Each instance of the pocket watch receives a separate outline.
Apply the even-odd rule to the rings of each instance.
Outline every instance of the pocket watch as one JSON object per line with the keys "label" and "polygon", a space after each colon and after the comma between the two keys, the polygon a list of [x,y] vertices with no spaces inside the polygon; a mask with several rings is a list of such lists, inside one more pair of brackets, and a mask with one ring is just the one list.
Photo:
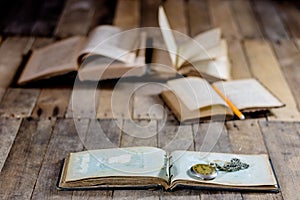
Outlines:
{"label": "pocket watch", "polygon": [[217,176],[217,172],[216,168],[213,167],[207,164],[194,164],[190,169],[190,173],[194,176],[204,180],[209,180],[213,179]]}

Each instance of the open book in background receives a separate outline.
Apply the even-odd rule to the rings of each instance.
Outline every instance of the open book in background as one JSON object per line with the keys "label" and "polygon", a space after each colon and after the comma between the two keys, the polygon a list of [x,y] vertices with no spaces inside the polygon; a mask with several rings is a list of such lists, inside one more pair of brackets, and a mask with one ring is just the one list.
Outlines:
{"label": "open book in background", "polygon": [[[275,175],[270,164],[268,156],[264,154],[254,155],[242,155],[222,153],[211,153],[187,151],[174,151],[169,153],[161,149],[153,147],[130,147],[126,148],[104,149],[86,151],[74,153],[70,153],[63,164],[61,176],[59,177],[58,186],[59,189],[67,189],[71,190],[80,189],[116,189],[120,188],[141,189],[162,188],[166,190],[172,190],[180,188],[207,189],[230,190],[267,191],[278,191],[278,186]],[[228,161],[233,158],[237,158],[249,164],[249,168],[235,172],[227,172],[219,171],[217,177],[212,180],[204,180],[190,176],[188,172],[191,166],[201,163],[206,164],[215,160],[221,160]]]}
{"label": "open book in background", "polygon": [[122,30],[114,26],[105,25],[96,27],[87,37],[81,37],[77,36],[63,40],[42,48],[34,50],[19,79],[17,84],[23,84],[29,81],[43,79],[68,73],[74,71],[78,71],[79,79],[82,80],[99,80],[117,78],[124,76],[142,76],[145,72],[145,50],[146,35],[137,31],[123,32],[120,34]]}
{"label": "open book in background", "polygon": [[[216,120],[232,118],[235,115],[226,102],[218,94],[209,83],[208,81],[199,77],[188,77],[168,81],[167,85],[171,90],[166,90],[161,93],[162,98],[180,122],[204,118],[212,119]],[[285,105],[281,102],[273,95],[261,84],[255,79],[240,79],[242,80],[220,81],[212,84],[219,89],[238,109],[244,113],[260,111],[284,106]]]}
{"label": "open book in background", "polygon": [[[163,50],[155,49],[154,52],[152,62],[157,63],[161,65],[153,65],[152,69],[158,73],[169,73],[171,74],[175,72],[185,75],[197,75],[214,81],[219,80],[226,80],[230,79],[230,63],[228,59],[227,44],[225,40],[221,38],[221,32],[220,28],[215,28],[199,34],[193,38],[188,37],[172,31],[165,12],[162,6],[160,6],[158,14],[159,24],[169,58],[161,59],[158,56],[166,56],[166,52]],[[175,35],[185,40],[179,44],[175,41]],[[168,66],[171,68],[162,67],[162,65]]]}

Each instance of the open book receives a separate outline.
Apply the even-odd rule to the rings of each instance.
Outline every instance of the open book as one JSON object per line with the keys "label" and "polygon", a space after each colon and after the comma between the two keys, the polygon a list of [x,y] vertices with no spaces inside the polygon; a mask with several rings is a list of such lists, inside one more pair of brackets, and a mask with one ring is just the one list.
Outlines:
{"label": "open book", "polygon": [[[170,59],[171,63],[166,62],[167,59],[161,60],[156,61],[156,57],[154,53],[153,62],[168,65],[172,65],[173,69],[170,70],[170,74],[176,70],[179,73],[184,75],[191,74],[195,75],[199,75],[207,79],[216,80],[226,80],[230,78],[230,63],[228,59],[227,44],[225,40],[221,38],[221,32],[220,28],[215,28],[199,34],[193,38],[189,38],[179,34],[175,34],[184,40],[181,44],[177,44],[175,40],[175,36],[172,31],[169,24],[167,17],[164,10],[160,5],[158,14],[159,24],[162,34]],[[155,71],[167,71],[166,68],[161,66],[153,67]]]}
{"label": "open book", "polygon": [[[187,121],[202,118],[222,119],[231,118],[235,115],[233,112],[225,101],[206,80],[198,77],[189,77],[185,78],[181,78],[168,81],[167,84],[170,90],[166,90],[161,93],[161,96],[167,105],[175,115],[179,121]],[[239,79],[241,80],[223,81],[216,82],[212,84],[215,87],[241,111],[244,112],[252,112],[270,109],[284,106],[285,105],[274,96],[261,84],[255,79]]]}
{"label": "open book", "polygon": [[142,76],[145,72],[145,49],[146,35],[137,31],[123,32],[121,33],[121,29],[114,26],[105,25],[96,27],[87,37],[83,37],[77,36],[69,38],[39,49],[34,50],[19,79],[17,84],[22,84],[33,80],[37,80],[51,77],[78,70],[79,80],[97,80],[116,78],[123,76]]}
{"label": "open book", "polygon": [[[93,150],[74,153],[70,153],[66,159],[62,168],[62,172],[58,182],[58,189],[69,189],[73,190],[78,189],[112,189],[125,188],[138,189],[163,188],[166,190],[171,190],[179,188],[190,188],[197,189],[206,188],[224,190],[229,189],[233,190],[278,191],[278,185],[267,155],[263,154],[257,155],[242,155],[219,153],[210,153],[186,151],[174,151],[169,154],[165,151],[161,149],[153,147],[130,147],[126,148],[122,148]],[[211,180],[203,180],[190,175],[189,170],[193,165],[201,163],[204,164],[217,160],[222,160],[227,161],[236,157],[250,166],[246,169],[234,172],[217,171],[217,175],[215,179]]]}

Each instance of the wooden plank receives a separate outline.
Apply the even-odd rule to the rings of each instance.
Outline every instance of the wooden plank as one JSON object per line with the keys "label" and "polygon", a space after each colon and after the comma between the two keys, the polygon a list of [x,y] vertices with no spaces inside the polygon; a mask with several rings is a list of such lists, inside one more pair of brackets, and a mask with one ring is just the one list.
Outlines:
{"label": "wooden plank", "polygon": [[97,118],[104,119],[112,119],[117,118],[130,119],[132,116],[132,105],[133,105],[132,101],[135,85],[134,83],[122,83],[124,82],[117,84],[115,87],[103,88],[100,89],[99,99],[98,106],[97,114]]}
{"label": "wooden plank", "polygon": [[261,28],[263,31],[265,36],[269,39],[275,41],[277,41],[281,39],[288,39],[289,35],[286,30],[284,26],[272,1],[268,0],[264,0],[266,1],[253,1],[253,8],[258,18],[261,23]]}
{"label": "wooden plank", "polygon": [[[115,148],[119,147],[121,131],[117,123],[113,120],[102,120],[92,119],[89,124],[87,132],[82,131],[78,132],[79,137],[83,144],[85,150],[99,149],[108,148]],[[100,199],[98,198],[105,199],[111,199],[112,197],[113,191],[108,190],[90,191],[74,191],[71,199]]]}
{"label": "wooden plank", "polygon": [[230,60],[231,64],[231,78],[234,79],[251,78],[252,76],[246,57],[241,41],[237,40],[231,40],[227,42],[228,46],[228,56]]}
{"label": "wooden plank", "polygon": [[0,114],[1,116],[12,117],[26,117],[30,116],[34,107],[36,100],[37,99],[39,94],[39,90],[37,89],[29,89],[13,88],[9,88],[4,95],[1,103],[0,104]]}
{"label": "wooden plank", "polygon": [[140,146],[157,146],[157,121],[155,120],[124,120],[122,129],[121,142],[121,147]]}
{"label": "wooden plank", "polygon": [[140,25],[140,19],[141,21],[140,12],[140,1],[138,0],[119,0],[116,7],[116,11],[113,24],[116,26],[120,27],[124,30],[135,28],[138,28]]}
{"label": "wooden plank", "polygon": [[11,199],[15,198],[20,199],[28,199],[30,198],[36,182],[38,175],[48,144],[49,140],[51,136],[53,121],[49,120],[40,120],[24,119],[24,120],[16,138],[13,146],[8,157],[1,174],[0,183],[1,188],[2,188],[0,193],[1,199]]}
{"label": "wooden plank", "polygon": [[171,122],[159,123],[158,128],[158,147],[163,149],[168,152],[171,152],[175,150],[194,150],[193,132],[193,128],[192,125],[181,125],[174,121],[175,122]]}
{"label": "wooden plank", "polygon": [[67,113],[66,114],[66,118],[84,118],[95,119],[96,117],[97,107],[97,103],[99,100],[99,91],[93,83],[90,83],[93,85],[89,85],[89,83],[78,83],[80,84],[73,88],[71,96],[68,105]]}
{"label": "wooden plank", "polygon": [[203,0],[189,0],[187,3],[187,13],[188,17],[187,22],[189,26],[189,35],[192,37],[196,36],[196,35],[209,29],[213,27],[212,26],[209,12],[208,8],[207,1]]}
{"label": "wooden plank", "polygon": [[20,64],[22,60],[22,56],[26,54],[29,50],[34,39],[33,38],[23,37],[8,37],[2,44],[0,48],[0,88],[6,88],[11,84]]}
{"label": "wooden plank", "polygon": [[259,25],[255,18],[253,10],[249,0],[236,0],[232,1],[229,1],[232,13],[237,24],[239,28],[239,32],[240,32],[243,38],[260,38],[264,37],[259,27]]}
{"label": "wooden plank", "polygon": [[32,116],[35,117],[41,118],[58,117],[64,117],[64,116],[66,112],[70,97],[71,93],[71,91],[72,90],[63,88],[59,89],[53,89],[48,88],[46,89],[42,89],[42,90],[34,108]]}
{"label": "wooden plank", "polygon": [[[157,121],[155,120],[150,121],[146,120],[124,120],[122,130],[121,140],[120,147],[141,146],[157,146]],[[148,200],[156,199],[158,200],[160,192],[159,191],[131,190],[115,190],[113,194],[113,199],[135,199],[139,198],[144,199],[150,199]]]}
{"label": "wooden plank", "polygon": [[212,0],[208,1],[209,10],[211,15],[212,22],[215,27],[220,27],[222,31],[223,37],[226,39],[240,39],[241,37],[237,24],[233,16],[232,15],[230,8],[229,1],[215,0]]}
{"label": "wooden plank", "polygon": [[297,167],[300,161],[299,159],[300,157],[299,138],[300,134],[299,123],[291,122],[263,122],[263,120],[260,124],[265,141],[268,150],[280,184],[282,194],[284,199],[298,199],[296,192],[299,188],[299,171]]}
{"label": "wooden plank", "polygon": [[[211,123],[195,124],[193,126],[194,135],[195,149],[196,151],[207,152],[212,152],[231,153],[232,149],[229,138],[228,133],[225,126],[223,122],[209,122]],[[203,191],[200,196],[200,199],[242,199],[242,197],[240,193],[235,192],[217,191]]]}
{"label": "wooden plank", "polygon": [[33,199],[72,199],[72,191],[58,191],[56,188],[56,183],[59,175],[62,159],[66,157],[69,152],[75,152],[83,150],[83,145],[78,135],[78,131],[75,126],[75,120],[77,124],[78,122],[77,126],[80,125],[80,131],[85,132],[87,131],[89,121],[85,119],[79,119],[81,120],[73,119],[58,119],[53,130],[52,136],[49,142],[49,145],[44,158],[34,190],[32,194]]}
{"label": "wooden plank", "polygon": [[195,124],[193,126],[194,133],[195,149],[196,151],[207,152],[219,152],[228,153],[232,152],[232,150],[227,131],[225,126],[223,122],[209,122],[211,123]]}
{"label": "wooden plank", "polygon": [[71,36],[76,35],[85,35],[87,34],[92,22],[92,18],[93,18],[95,12],[95,8],[92,0],[67,0],[65,7],[59,20],[55,30],[55,36],[62,37],[62,38]]}
{"label": "wooden plank", "polygon": [[283,72],[294,96],[295,100],[297,104],[298,111],[300,111],[300,90],[299,86],[300,82],[299,78],[300,74],[299,68],[300,58],[300,52],[295,45],[292,40],[281,40],[280,43],[274,43],[273,41],[273,47],[276,53]]}
{"label": "wooden plank", "polygon": [[282,19],[283,19],[284,23],[287,27],[289,31],[291,36],[296,37],[300,37],[300,21],[299,23],[300,14],[299,9],[291,2],[286,2],[282,1],[282,2],[276,4],[276,8],[279,10],[279,14]]}
{"label": "wooden plank", "polygon": [[142,12],[141,21],[141,27],[158,27],[158,17],[157,12],[158,14],[158,8],[161,3],[161,0],[141,0],[141,14]]}
{"label": "wooden plank", "polygon": [[300,52],[300,39],[298,38],[296,38],[295,41],[297,46]]}
{"label": "wooden plank", "polygon": [[177,31],[186,35],[188,34],[188,25],[187,18],[185,14],[185,2],[182,0],[167,0],[169,1],[165,1],[163,5],[170,24],[171,29]]}
{"label": "wooden plank", "polygon": [[[226,125],[230,141],[232,147],[233,153],[242,154],[268,154],[268,152],[264,140],[262,133],[260,129],[259,122],[258,120],[248,120],[246,121],[237,121],[227,122]],[[281,193],[257,193],[242,193],[243,199],[250,199],[248,200],[255,199],[283,199]]]}
{"label": "wooden plank", "polygon": [[92,119],[90,123],[89,128],[84,140],[84,144],[85,148],[89,150],[92,149],[115,148],[116,148],[120,146],[122,127],[123,120],[116,120],[118,121],[113,120],[101,119],[103,120]]}
{"label": "wooden plank", "polygon": [[265,86],[287,106],[277,109],[272,109],[272,114],[273,112],[274,116],[269,119],[276,120],[299,120],[300,116],[294,98],[286,81],[283,75],[278,62],[272,50],[270,45],[267,41],[251,40],[246,40],[244,44],[245,48],[253,75],[256,78]]}
{"label": "wooden plank", "polygon": [[0,103],[1,101],[3,96],[5,92],[5,89],[4,88],[0,88]]}
{"label": "wooden plank", "polygon": [[264,139],[261,133],[260,128],[258,124],[258,121],[256,120],[247,119],[246,121],[242,121],[238,120],[230,122],[227,122],[226,125],[228,132],[229,137],[233,152],[235,153],[248,154],[257,154],[268,153],[266,148],[265,146]]}
{"label": "wooden plank", "polygon": [[159,96],[163,89],[163,85],[156,83],[136,83],[134,95],[133,106],[133,119],[163,119],[165,116],[164,107],[163,102]]}
{"label": "wooden plank", "polygon": [[19,128],[21,124],[21,119],[9,118],[0,118],[0,173],[2,169],[7,157],[9,153],[15,138],[18,132]]}

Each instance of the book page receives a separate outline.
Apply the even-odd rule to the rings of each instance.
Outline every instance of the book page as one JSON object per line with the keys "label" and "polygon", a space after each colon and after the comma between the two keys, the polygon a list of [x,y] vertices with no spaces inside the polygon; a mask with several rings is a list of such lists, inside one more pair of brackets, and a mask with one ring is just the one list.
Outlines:
{"label": "book page", "polygon": [[227,80],[231,78],[230,75],[230,64],[227,56],[223,56],[212,60],[196,61],[193,62],[188,66],[182,68],[178,71],[182,71],[186,70],[183,68],[193,68],[190,70],[193,70],[199,72],[202,77],[210,79],[215,81],[218,80]]}
{"label": "book page", "polygon": [[[175,151],[171,154],[173,167],[171,169],[172,181],[183,180],[194,181],[207,184],[232,185],[233,186],[251,186],[272,185],[276,185],[277,183],[274,175],[267,155],[263,154],[255,155],[244,155],[221,153],[208,153],[185,151]],[[218,174],[216,178],[212,180],[202,180],[189,175],[188,171],[193,165],[201,163],[206,164],[215,160],[229,161],[233,158],[237,158],[246,163],[249,164],[249,168],[241,170],[234,172],[230,172],[218,171]]]}
{"label": "book page", "polygon": [[100,55],[126,63],[132,63],[135,61],[136,53],[131,51],[139,44],[139,35],[137,31],[133,31],[127,34],[122,32],[120,28],[113,26],[106,25],[102,25],[97,27],[89,34],[88,39],[85,45],[80,53],[80,58],[81,58],[79,62],[82,62],[86,54]]}
{"label": "book page", "polygon": [[[202,60],[211,59],[217,57],[217,52],[215,51],[224,51],[224,44],[225,40],[221,40],[221,32],[220,28],[216,28],[207,31],[203,33],[199,34],[193,38],[184,42],[183,44],[178,47],[178,55],[179,53],[178,62],[178,66],[182,67],[185,62],[189,62],[197,60]],[[227,49],[227,46],[225,46],[225,51]],[[227,51],[226,53],[227,56]]]}
{"label": "book page", "polygon": [[158,19],[160,28],[166,45],[172,62],[173,66],[178,67],[176,64],[178,49],[174,36],[171,29],[165,12],[163,7],[161,5],[159,8]]}
{"label": "book page", "polygon": [[27,64],[18,81],[19,85],[20,84],[33,80],[39,79],[56,75],[59,75],[73,71],[77,71],[78,67],[76,62],[78,53],[80,49],[85,41],[85,39],[81,37],[76,36],[71,38],[63,40],[39,49],[34,50]]}
{"label": "book page", "polygon": [[263,108],[281,107],[283,104],[255,79],[245,79],[241,80],[236,80],[224,82],[220,82],[214,83],[214,84],[227,98],[233,102],[236,107],[240,109]]}
{"label": "book page", "polygon": [[127,148],[104,149],[98,150],[93,150],[74,153],[70,154],[66,177],[66,181],[73,181],[82,179],[93,178],[117,176],[129,176],[154,177],[158,177],[168,181],[166,170],[166,152],[161,149],[153,147],[129,147]]}
{"label": "book page", "polygon": [[215,92],[206,80],[196,77],[187,77],[189,78],[185,78],[175,79],[167,82],[167,84],[170,88],[180,99],[189,110],[198,110],[199,108],[214,105],[222,105],[227,106],[226,102]]}

